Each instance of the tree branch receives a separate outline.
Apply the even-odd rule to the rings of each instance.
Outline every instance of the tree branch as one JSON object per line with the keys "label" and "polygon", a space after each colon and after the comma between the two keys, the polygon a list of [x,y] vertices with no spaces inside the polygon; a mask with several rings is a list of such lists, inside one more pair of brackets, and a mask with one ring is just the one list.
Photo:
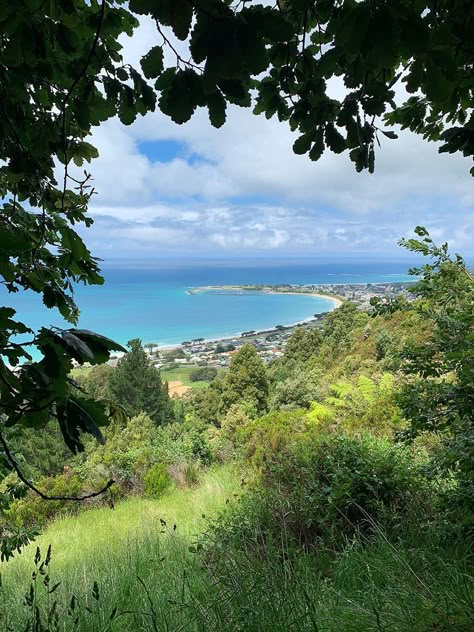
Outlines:
{"label": "tree branch", "polygon": [[76,501],[81,502],[88,499],[96,497],[103,494],[110,489],[110,488],[115,482],[113,479],[109,480],[105,487],[98,491],[81,496],[50,496],[43,493],[32,483],[25,477],[11,452],[5,439],[0,432],[0,442],[2,445],[6,456],[16,473],[19,479],[30,489],[38,495],[44,500]]}

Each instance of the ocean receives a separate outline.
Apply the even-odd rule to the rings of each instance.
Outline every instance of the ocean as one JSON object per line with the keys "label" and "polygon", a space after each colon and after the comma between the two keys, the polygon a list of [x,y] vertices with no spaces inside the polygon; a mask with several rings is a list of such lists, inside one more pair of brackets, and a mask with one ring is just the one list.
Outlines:
{"label": "ocean", "polygon": [[[409,264],[399,261],[391,262],[271,260],[201,260],[172,260],[125,261],[113,260],[101,264],[106,283],[102,286],[79,286],[76,291],[76,300],[81,310],[80,327],[101,333],[123,344],[133,338],[162,345],[170,345],[196,338],[217,338],[231,336],[247,330],[263,330],[279,325],[290,325],[331,309],[335,305],[328,299],[297,295],[225,295],[209,293],[188,294],[186,289],[210,285],[287,283],[292,284],[375,283],[414,280],[406,274]],[[0,305],[11,305],[17,309],[18,318],[34,329],[44,326],[70,327],[57,313],[44,307],[38,295],[23,292],[7,296],[3,287],[0,291]]]}

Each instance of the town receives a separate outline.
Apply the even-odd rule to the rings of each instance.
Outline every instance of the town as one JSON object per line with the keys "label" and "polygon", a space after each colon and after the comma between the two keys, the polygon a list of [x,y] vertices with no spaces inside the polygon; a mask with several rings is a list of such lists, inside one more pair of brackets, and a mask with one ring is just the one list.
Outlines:
{"label": "town", "polygon": [[[320,327],[329,312],[314,314],[312,319],[290,326],[277,325],[265,331],[245,331],[240,334],[226,339],[210,340],[199,338],[183,342],[179,345],[171,346],[162,346],[155,343],[146,343],[144,347],[148,354],[153,365],[160,368],[172,365],[224,368],[228,366],[233,355],[245,344],[254,344],[258,354],[264,362],[269,362],[281,356],[286,343],[296,327]],[[414,297],[409,291],[410,282],[395,282],[393,283],[362,284],[294,285],[252,285],[230,286],[212,286],[191,289],[188,293],[209,292],[216,292],[228,294],[234,292],[277,293],[299,293],[326,296],[333,299],[339,303],[348,300],[356,304],[359,310],[371,310],[370,299],[374,297],[393,299],[403,295],[408,301]]]}

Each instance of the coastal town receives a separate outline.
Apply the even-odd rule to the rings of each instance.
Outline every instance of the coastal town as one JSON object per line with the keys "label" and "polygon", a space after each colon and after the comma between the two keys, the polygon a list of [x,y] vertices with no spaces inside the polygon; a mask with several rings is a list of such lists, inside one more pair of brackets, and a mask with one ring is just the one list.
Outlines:
{"label": "coastal town", "polygon": [[[178,345],[166,346],[147,342],[144,347],[150,357],[150,362],[158,368],[173,366],[180,367],[209,367],[224,368],[228,366],[233,355],[245,344],[253,344],[262,360],[267,363],[283,355],[284,346],[296,327],[320,327],[329,312],[322,312],[303,322],[287,326],[278,324],[264,331],[249,330],[228,338],[216,340],[208,340],[201,338],[185,341]],[[209,292],[226,294],[248,292],[261,294],[266,293],[299,293],[326,297],[334,300],[337,306],[347,300],[356,304],[359,310],[371,310],[370,299],[374,297],[392,299],[402,296],[411,301],[413,297],[409,290],[410,282],[395,282],[391,283],[340,284],[270,285],[209,286],[187,290],[191,294]]]}

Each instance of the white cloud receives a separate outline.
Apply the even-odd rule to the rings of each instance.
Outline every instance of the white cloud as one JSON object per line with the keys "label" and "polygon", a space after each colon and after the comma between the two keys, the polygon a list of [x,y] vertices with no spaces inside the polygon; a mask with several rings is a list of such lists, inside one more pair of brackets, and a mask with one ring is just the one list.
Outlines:
{"label": "white cloud", "polygon": [[[95,227],[88,232],[88,242],[105,251],[146,252],[156,246],[163,249],[190,252],[196,250],[266,250],[287,252],[312,251],[396,251],[396,241],[401,235],[410,234],[416,224],[428,225],[434,236],[451,241],[456,248],[472,249],[474,194],[473,181],[469,173],[470,162],[460,156],[438,155],[436,146],[408,132],[401,132],[398,141],[385,140],[377,153],[375,174],[357,173],[346,155],[326,154],[315,164],[306,156],[297,156],[291,151],[295,137],[285,123],[254,116],[250,110],[230,106],[225,126],[219,130],[211,128],[206,111],[199,110],[187,125],[178,126],[159,112],[151,114],[126,127],[115,119],[96,129],[92,141],[99,149],[100,157],[92,166],[97,192],[90,210],[97,219]],[[137,66],[142,55],[161,39],[151,20],[144,20],[134,38],[124,40],[126,59]],[[186,145],[183,154],[168,162],[153,162],[139,152],[139,142],[173,140]],[[187,54],[183,44],[175,41],[181,55]],[[203,159],[188,161],[187,157],[198,155]]]}

